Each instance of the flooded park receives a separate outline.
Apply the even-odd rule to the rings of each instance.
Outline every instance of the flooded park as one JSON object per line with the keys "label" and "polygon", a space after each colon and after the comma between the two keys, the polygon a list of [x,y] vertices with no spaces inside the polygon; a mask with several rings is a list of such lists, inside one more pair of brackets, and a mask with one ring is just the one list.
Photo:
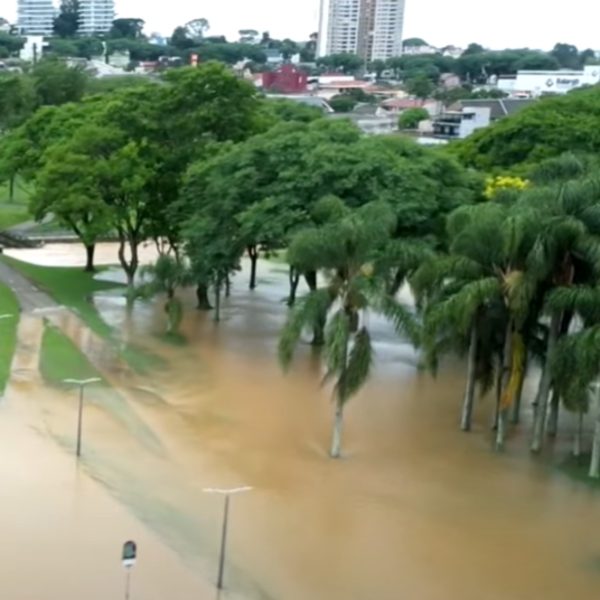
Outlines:
{"label": "flooded park", "polygon": [[[419,355],[374,314],[369,317],[376,352],[375,371],[365,389],[348,404],[342,461],[331,460],[327,455],[333,406],[318,357],[307,342],[290,372],[284,375],[277,361],[277,338],[287,314],[288,273],[286,265],[260,260],[257,289],[250,292],[245,269],[234,278],[231,297],[224,300],[222,322],[215,324],[211,314],[196,310],[194,290],[181,294],[185,305],[181,343],[165,342],[163,302],[139,302],[128,312],[121,289],[103,291],[90,298],[103,321],[115,330],[122,344],[133,344],[156,358],[154,367],[142,375],[125,366],[76,315],[65,309],[22,313],[11,380],[0,408],[0,437],[3,441],[1,525],[4,539],[2,597],[12,600],[52,598],[96,600],[121,597],[124,575],[119,563],[120,544],[129,538],[137,540],[140,558],[133,574],[132,597],[147,600],[214,598],[223,502],[205,488],[251,486],[252,491],[232,497],[224,591],[218,597],[245,600],[443,600],[596,599],[600,583],[600,539],[592,533],[600,517],[600,504],[595,490],[569,478],[555,466],[571,441],[562,434],[540,459],[528,456],[528,426],[514,429],[505,453],[492,452],[492,400],[477,402],[472,434],[461,433],[457,424],[464,387],[464,370],[459,362],[445,361],[436,378],[418,368]],[[75,391],[49,386],[37,369],[44,328],[49,321],[65,333],[100,371],[104,382],[86,391],[82,459],[77,465],[74,455],[77,398]],[[40,264],[75,266],[85,257],[77,245],[61,245],[11,252],[12,257]],[[115,264],[114,248],[107,244],[98,249],[98,263]],[[525,405],[524,423],[531,419],[530,399]],[[111,268],[98,277],[120,277]],[[154,258],[150,246],[143,253],[146,260]]]}

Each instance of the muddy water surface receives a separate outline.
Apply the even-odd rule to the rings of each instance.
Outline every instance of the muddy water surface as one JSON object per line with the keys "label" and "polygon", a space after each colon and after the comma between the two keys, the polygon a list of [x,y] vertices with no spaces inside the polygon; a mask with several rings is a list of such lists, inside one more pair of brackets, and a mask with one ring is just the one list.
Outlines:
{"label": "muddy water surface", "polygon": [[[347,409],[344,459],[335,463],[327,458],[331,414],[330,391],[320,387],[321,370],[308,344],[301,348],[293,371],[284,377],[275,358],[277,332],[285,316],[286,274],[280,267],[261,264],[259,289],[249,293],[245,273],[236,280],[232,298],[225,302],[223,321],[217,328],[209,315],[194,311],[193,294],[186,295],[185,345],[169,345],[159,337],[165,322],[160,303],[140,305],[132,316],[111,295],[95,298],[100,313],[127,341],[135,340],[162,357],[166,364],[143,376],[109,372],[116,389],[91,389],[85,424],[84,469],[177,553],[190,572],[214,581],[222,505],[220,499],[202,492],[206,486],[252,485],[255,490],[232,500],[226,594],[281,600],[396,600],[491,600],[596,598],[600,583],[600,538],[592,534],[600,517],[600,497],[527,457],[525,433],[514,432],[505,455],[493,455],[488,433],[489,411],[485,404],[478,406],[476,430],[469,436],[456,431],[463,383],[462,367],[449,365],[434,379],[414,368],[419,358],[376,317],[369,317],[376,341],[377,364],[373,379]],[[73,398],[32,381],[29,393],[17,399],[38,413],[46,435],[67,454],[73,445]],[[161,578],[159,564],[151,576]]]}

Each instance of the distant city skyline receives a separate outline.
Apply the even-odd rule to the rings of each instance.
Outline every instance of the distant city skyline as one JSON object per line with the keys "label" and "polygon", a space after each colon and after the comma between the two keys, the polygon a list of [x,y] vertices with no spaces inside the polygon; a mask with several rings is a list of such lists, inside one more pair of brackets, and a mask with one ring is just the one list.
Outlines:
{"label": "distant city skyline", "polygon": [[[436,0],[407,0],[404,33],[405,37],[421,37],[434,46],[452,45],[463,46],[474,41],[490,48],[523,47],[550,49],[557,42],[573,43],[582,48],[600,49],[600,40],[597,35],[597,17],[600,11],[591,0],[570,0],[567,7],[561,3],[549,3],[544,0],[506,0],[487,9],[480,0],[455,0],[451,2]],[[163,3],[149,3],[145,0],[115,0],[118,17],[140,17],[146,21],[148,33],[157,31],[166,36],[170,35],[176,26],[194,18],[203,17],[210,21],[212,35],[225,35],[232,40],[236,38],[238,29],[251,28],[270,32],[273,37],[300,40],[308,39],[309,34],[318,30],[319,18],[319,0],[223,0],[202,7],[185,0],[170,0],[167,6]],[[0,15],[16,22],[17,0],[3,0]]]}

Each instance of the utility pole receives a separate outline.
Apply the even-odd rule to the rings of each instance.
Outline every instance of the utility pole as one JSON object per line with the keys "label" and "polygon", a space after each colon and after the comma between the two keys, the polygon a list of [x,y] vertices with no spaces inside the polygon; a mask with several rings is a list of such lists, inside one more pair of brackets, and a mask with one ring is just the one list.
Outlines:
{"label": "utility pole", "polygon": [[63,380],[63,383],[79,387],[79,403],[78,410],[77,431],[76,454],[77,458],[79,459],[81,455],[82,435],[82,422],[83,414],[84,394],[84,390],[87,385],[101,382],[101,379],[97,378],[91,378],[86,380],[68,379]]}
{"label": "utility pole", "polygon": [[228,526],[229,515],[230,497],[235,494],[251,491],[254,488],[247,486],[227,489],[215,488],[205,488],[203,491],[207,493],[219,494],[224,496],[224,505],[222,529],[219,559],[219,566],[217,583],[217,587],[219,590],[223,589],[224,571],[226,552],[226,546]]}

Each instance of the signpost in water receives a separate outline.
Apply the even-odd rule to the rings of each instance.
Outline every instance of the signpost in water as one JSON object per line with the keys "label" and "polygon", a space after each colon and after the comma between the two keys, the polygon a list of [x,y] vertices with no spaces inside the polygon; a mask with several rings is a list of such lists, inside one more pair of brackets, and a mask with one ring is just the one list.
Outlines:
{"label": "signpost in water", "polygon": [[126,570],[125,595],[125,600],[129,600],[130,596],[130,582],[131,568],[135,565],[137,557],[137,544],[133,541],[128,541],[123,545],[122,558],[122,563]]}

